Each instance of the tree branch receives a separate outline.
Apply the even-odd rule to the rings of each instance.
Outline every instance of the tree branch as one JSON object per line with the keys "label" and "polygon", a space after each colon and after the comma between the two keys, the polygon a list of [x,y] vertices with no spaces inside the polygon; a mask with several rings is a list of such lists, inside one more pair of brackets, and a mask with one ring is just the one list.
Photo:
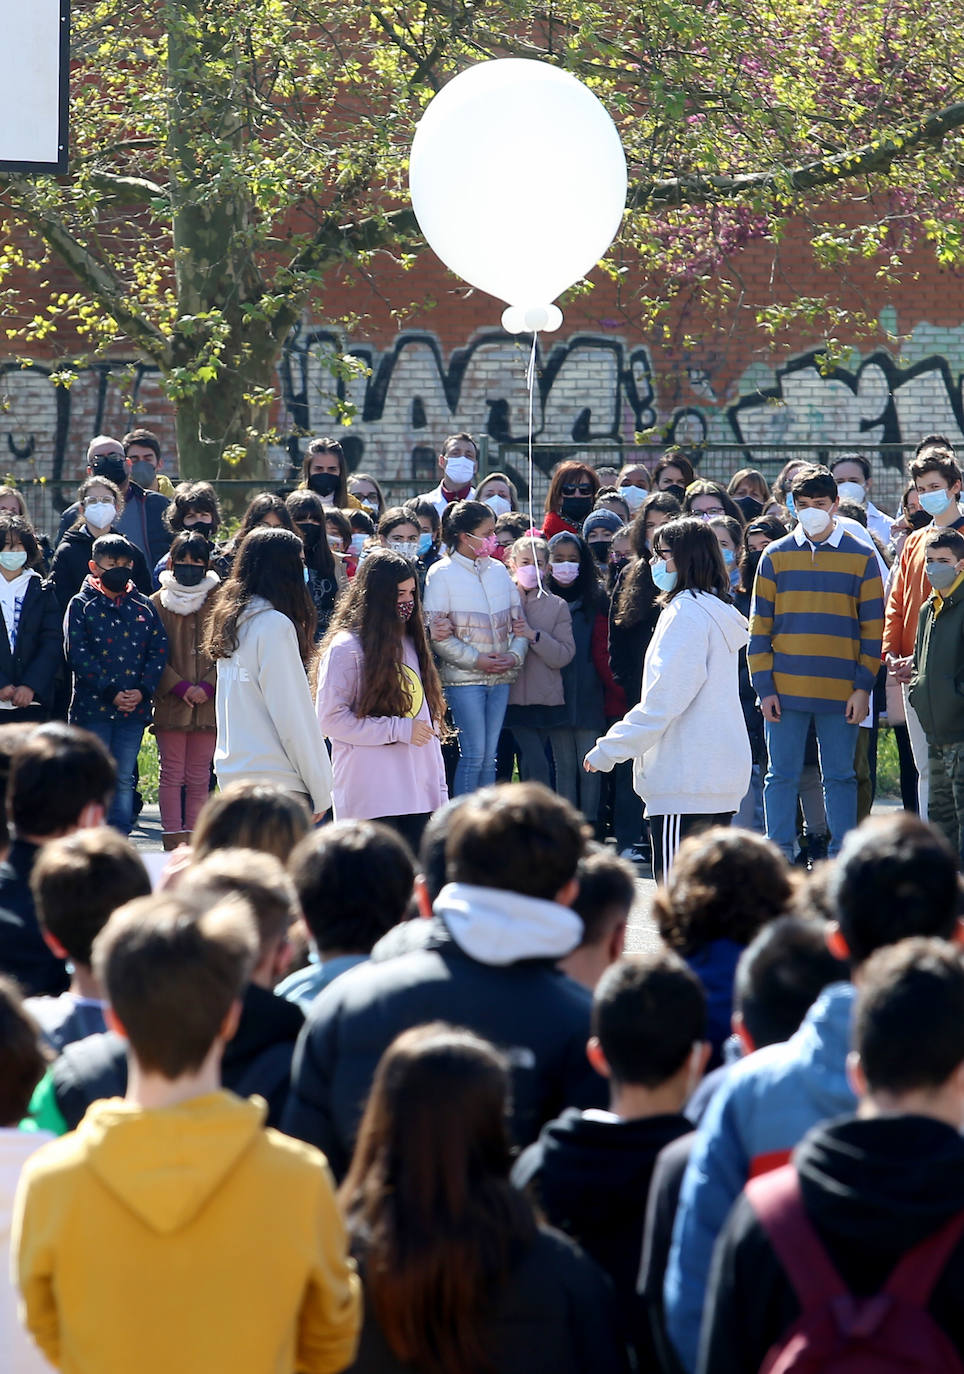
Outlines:
{"label": "tree branch", "polygon": [[964,125],[964,102],[957,102],[935,113],[907,132],[875,140],[843,154],[808,163],[794,170],[780,169],[727,176],[694,174],[642,183],[631,188],[628,202],[630,210],[642,210],[731,199],[753,192],[808,191],[831,185],[856,176],[889,170],[892,164],[924,145],[941,141],[945,135]]}
{"label": "tree branch", "polygon": [[125,205],[141,205],[150,200],[158,200],[169,204],[169,193],[166,188],[145,178],[133,176],[124,176],[102,171],[93,171],[88,176],[89,184],[107,195],[112,204]]}

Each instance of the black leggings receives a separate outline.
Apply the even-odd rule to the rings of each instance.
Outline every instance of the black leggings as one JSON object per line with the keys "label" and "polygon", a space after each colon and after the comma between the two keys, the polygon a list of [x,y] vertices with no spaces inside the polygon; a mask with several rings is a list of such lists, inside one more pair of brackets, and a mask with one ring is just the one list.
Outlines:
{"label": "black leggings", "polygon": [[652,854],[653,876],[658,883],[665,882],[672,868],[680,844],[687,836],[698,834],[714,826],[729,826],[735,812],[714,814],[680,814],[648,815],[652,838]]}
{"label": "black leggings", "polygon": [[373,819],[392,828],[406,841],[412,851],[413,855],[417,857],[424,829],[432,813],[421,813],[378,817]]}

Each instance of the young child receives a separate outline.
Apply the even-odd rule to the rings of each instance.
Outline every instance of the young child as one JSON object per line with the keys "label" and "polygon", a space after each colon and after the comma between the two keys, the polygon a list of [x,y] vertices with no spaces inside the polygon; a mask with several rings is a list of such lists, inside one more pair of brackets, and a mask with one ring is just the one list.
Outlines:
{"label": "young child", "polygon": [[91,968],[92,943],[114,910],[135,898],[150,895],[151,886],[147,871],[131,844],[110,828],[99,827],[50,841],[40,852],[29,880],[44,939],[57,958],[69,960],[72,970],[70,987],[63,995],[31,998],[26,1005],[48,1045],[58,1054],[67,1044],[105,1030],[103,991]]}
{"label": "young child", "polygon": [[359,1289],[324,1159],[316,1151],[264,1127],[264,1105],[220,1090],[220,1060],[239,1020],[241,992],[257,955],[258,940],[249,905],[237,897],[214,903],[167,895],[138,900],[116,912],[94,945],[94,968],[109,996],[108,1022],[127,1040],[130,1061],[127,1096],[94,1104],[76,1131],[42,1149],[26,1165],[15,1204],[11,1243],[27,1329],[53,1364],[94,1374],[207,1374],[216,1369],[241,1374],[335,1374],[353,1361],[360,1319]]}
{"label": "young child", "polygon": [[210,567],[210,545],[202,533],[187,530],[177,535],[171,546],[168,569],[160,573],[160,589],[150,599],[166,632],[168,644],[167,660],[155,697],[153,728],[157,739],[160,767],[158,794],[165,850],[172,850],[187,841],[210,791],[210,772],[216,743],[215,704],[216,668],[203,646],[213,604],[211,594],[221,581]]}
{"label": "young child", "polygon": [[125,835],[130,833],[133,816],[133,774],[145,726],[151,721],[151,704],[167,660],[167,636],[151,602],[136,589],[131,580],[135,549],[123,535],[109,534],[94,540],[88,575],[80,591],[69,602],[65,624],[66,655],[74,677],[69,721],[92,732],[109,750],[117,764],[117,785],[107,822]]}
{"label": "young child", "polygon": [[[37,1028],[25,1012],[13,983],[0,977],[0,1246],[5,1256],[9,1251],[11,1218],[14,1196],[23,1164],[39,1147],[52,1138],[45,1132],[19,1130],[18,1124],[24,1116],[32,1090],[45,1068],[45,1059],[38,1040]],[[21,1326],[17,1316],[18,1296],[9,1276],[9,1269],[6,1265],[0,1279],[0,1349],[3,1353],[3,1374],[49,1374],[49,1367]]]}
{"label": "young child", "polygon": [[964,670],[964,534],[954,527],[943,527],[925,535],[925,574],[932,593],[921,607],[914,652],[913,670],[908,697],[927,740],[929,785],[926,817],[945,834],[956,854],[964,860],[964,699],[959,688]]}

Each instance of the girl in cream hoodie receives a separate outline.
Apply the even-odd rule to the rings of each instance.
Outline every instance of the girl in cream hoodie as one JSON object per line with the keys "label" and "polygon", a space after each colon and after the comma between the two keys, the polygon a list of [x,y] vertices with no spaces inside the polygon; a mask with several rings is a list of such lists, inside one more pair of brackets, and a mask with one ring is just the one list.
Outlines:
{"label": "girl in cream hoodie", "polygon": [[731,603],[728,576],[715,534],[704,522],[687,517],[661,526],[654,540],[652,576],[663,595],[663,609],[644,661],[641,699],[585,756],[586,771],[609,771],[614,765],[633,759],[634,787],[645,803],[652,831],[654,876],[662,882],[671,867],[681,839],[711,825],[729,824],[749,784],[751,753],[739,697],[738,656],[749,637],[746,620]]}

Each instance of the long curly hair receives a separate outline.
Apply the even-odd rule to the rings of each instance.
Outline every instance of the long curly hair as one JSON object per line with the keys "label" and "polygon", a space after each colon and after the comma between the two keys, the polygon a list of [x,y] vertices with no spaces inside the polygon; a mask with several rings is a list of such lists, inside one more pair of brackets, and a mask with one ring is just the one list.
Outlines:
{"label": "long curly hair", "polygon": [[[319,652],[319,663],[325,656],[334,637],[341,631],[351,632],[361,643],[364,661],[361,694],[354,714],[368,717],[407,716],[412,707],[412,699],[402,671],[402,639],[407,634],[415,651],[425,697],[433,723],[443,737],[448,733],[445,723],[446,703],[424,627],[417,574],[413,562],[389,548],[375,548],[360,562],[353,582],[336,610]],[[399,620],[397,609],[398,586],[407,579],[414,579],[414,610],[407,623]]]}
{"label": "long curly hair", "polygon": [[293,531],[274,527],[257,527],[246,536],[241,544],[230,576],[219,591],[208,628],[205,650],[214,661],[230,657],[238,648],[238,627],[240,618],[254,597],[262,597],[292,622],[296,631],[301,659],[307,670],[313,658],[316,612],[304,579],[301,540]]}

